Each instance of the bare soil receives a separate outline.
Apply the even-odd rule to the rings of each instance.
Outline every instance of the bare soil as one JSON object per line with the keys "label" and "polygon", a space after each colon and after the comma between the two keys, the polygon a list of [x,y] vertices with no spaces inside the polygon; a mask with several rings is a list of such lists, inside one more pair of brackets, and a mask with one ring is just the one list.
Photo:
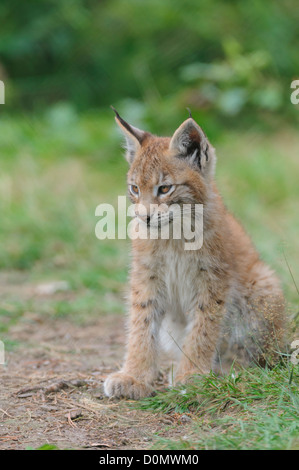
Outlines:
{"label": "bare soil", "polygon": [[[104,380],[109,373],[118,369],[122,361],[125,347],[124,318],[120,315],[102,316],[83,325],[76,324],[69,319],[52,318],[35,312],[24,312],[19,321],[10,328],[8,335],[10,340],[17,342],[17,346],[5,353],[5,365],[0,365],[0,449],[35,449],[47,444],[55,445],[60,449],[149,449],[155,444],[155,435],[176,439],[186,434],[192,423],[189,417],[172,414],[165,415],[134,409],[133,403],[125,400],[117,400],[109,399],[103,395],[102,385]],[[0,289],[1,298],[10,295],[15,286],[2,282]],[[25,297],[37,295],[31,285],[18,290],[18,295]],[[157,388],[166,387],[163,375]],[[52,295],[69,296],[68,292]]]}

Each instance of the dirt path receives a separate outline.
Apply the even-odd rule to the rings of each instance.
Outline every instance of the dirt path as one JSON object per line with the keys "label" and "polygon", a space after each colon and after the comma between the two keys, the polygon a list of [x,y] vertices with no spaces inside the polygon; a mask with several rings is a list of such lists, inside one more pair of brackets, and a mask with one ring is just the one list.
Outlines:
{"label": "dirt path", "polygon": [[[9,329],[9,340],[17,341],[18,346],[5,354],[6,365],[0,365],[0,449],[15,449],[38,448],[45,444],[55,445],[60,449],[70,448],[75,449],[85,448],[92,449],[136,449],[151,448],[155,440],[156,433],[165,437],[178,437],[185,434],[189,425],[176,415],[160,415],[133,409],[129,401],[110,400],[103,396],[102,385],[107,374],[117,369],[122,361],[125,343],[124,330],[124,320],[122,316],[103,316],[83,326],[77,325],[66,319],[56,319],[30,312],[25,312],[19,321]],[[159,386],[164,387],[163,378]]]}

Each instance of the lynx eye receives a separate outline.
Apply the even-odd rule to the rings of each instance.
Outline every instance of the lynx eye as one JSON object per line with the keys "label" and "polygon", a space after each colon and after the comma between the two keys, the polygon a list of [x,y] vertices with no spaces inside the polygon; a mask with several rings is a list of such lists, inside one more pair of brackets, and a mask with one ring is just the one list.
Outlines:
{"label": "lynx eye", "polygon": [[169,192],[173,185],[164,185],[160,186],[158,191],[160,195],[161,194],[167,194]]}
{"label": "lynx eye", "polygon": [[130,187],[129,187],[132,194],[134,195],[138,195],[139,193],[139,189],[137,185],[130,185]]}

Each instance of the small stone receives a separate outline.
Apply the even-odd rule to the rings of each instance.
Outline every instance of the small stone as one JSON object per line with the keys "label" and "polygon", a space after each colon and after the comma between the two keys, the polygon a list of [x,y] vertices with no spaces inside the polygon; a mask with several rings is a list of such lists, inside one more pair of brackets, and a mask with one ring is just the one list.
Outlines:
{"label": "small stone", "polygon": [[51,281],[53,282],[44,283],[37,285],[35,291],[38,295],[52,295],[56,293],[57,292],[69,290],[70,287],[68,282],[66,281]]}
{"label": "small stone", "polygon": [[181,422],[185,423],[188,422],[192,421],[192,418],[190,416],[183,414],[180,418]]}

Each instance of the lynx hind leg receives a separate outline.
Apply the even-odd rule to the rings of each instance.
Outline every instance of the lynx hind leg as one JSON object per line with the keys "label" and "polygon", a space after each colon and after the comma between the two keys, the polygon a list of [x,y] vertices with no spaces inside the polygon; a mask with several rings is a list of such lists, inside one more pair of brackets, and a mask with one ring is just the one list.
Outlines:
{"label": "lynx hind leg", "polygon": [[255,358],[261,365],[274,365],[280,358],[285,349],[286,333],[286,317],[284,296],[277,278],[269,267],[260,262],[255,267],[252,273],[253,279],[250,284],[249,295],[247,302],[249,314],[253,328],[252,338],[257,337],[258,346]]}
{"label": "lynx hind leg", "polygon": [[237,365],[247,366],[254,364],[273,366],[279,359],[281,354],[285,348],[285,305],[283,295],[275,278],[271,276],[267,280],[264,278],[259,281],[255,280],[251,289],[241,295],[235,295],[228,304],[222,327],[221,341],[217,349],[217,353],[215,360],[214,370],[218,371],[222,369],[227,370],[233,362]]}
{"label": "lynx hind leg", "polygon": [[270,295],[264,296],[253,300],[251,305],[250,318],[252,318],[251,327],[252,327],[251,336],[251,341],[254,346],[251,350],[249,344],[249,351],[251,354],[252,360],[263,366],[267,365],[272,366],[278,361],[285,348],[284,339],[285,341],[284,300],[282,294],[274,293]]}

